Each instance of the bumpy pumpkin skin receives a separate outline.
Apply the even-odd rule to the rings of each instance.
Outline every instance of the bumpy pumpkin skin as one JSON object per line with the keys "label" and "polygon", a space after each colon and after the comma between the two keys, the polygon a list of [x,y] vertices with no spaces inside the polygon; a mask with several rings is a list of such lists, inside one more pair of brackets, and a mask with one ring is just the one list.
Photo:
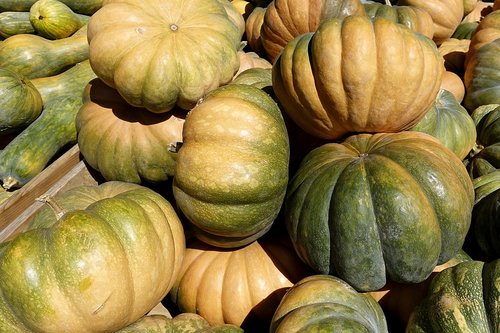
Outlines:
{"label": "bumpy pumpkin skin", "polygon": [[[83,210],[62,211],[57,223],[51,227],[29,230],[0,247],[0,270],[2,277],[0,284],[0,332],[114,332],[137,320],[159,303],[171,288],[180,268],[185,249],[185,241],[182,225],[170,203],[149,188],[141,187],[131,189],[113,197],[95,202]],[[102,186],[114,186],[105,182]]]}
{"label": "bumpy pumpkin skin", "polygon": [[436,275],[432,282],[426,298],[411,315],[406,333],[430,333],[453,332],[474,332],[495,333],[499,331],[500,325],[500,259],[485,263],[480,261],[467,261],[446,269]]}
{"label": "bumpy pumpkin skin", "polygon": [[[237,53],[244,27],[243,17],[234,9],[237,15],[230,17],[223,4],[219,0],[157,1],[109,0],[91,18],[88,25],[89,57],[93,69],[97,76],[120,93],[129,104],[159,113],[169,111],[176,105],[187,110],[193,107],[200,98],[210,91],[223,84],[230,82],[239,65]],[[241,20],[242,25],[236,25],[234,21],[235,16]]]}
{"label": "bumpy pumpkin skin", "polygon": [[165,181],[174,174],[175,162],[175,154],[169,151],[169,147],[182,140],[182,129],[186,112],[178,109],[167,113],[158,114],[152,113],[143,108],[134,107],[129,104],[120,96],[116,90],[108,86],[98,79],[93,79],[86,88],[84,95],[85,100],[76,117],[76,126],[78,134],[78,144],[82,155],[90,166],[101,173],[106,180],[117,180],[138,183],[155,183]]}
{"label": "bumpy pumpkin skin", "polygon": [[269,333],[305,332],[375,332],[384,333],[388,332],[387,325],[383,312],[378,303],[369,295],[359,293],[344,281],[336,277],[325,275],[311,275],[298,282],[291,288],[287,292],[282,299],[273,317]]}
{"label": "bumpy pumpkin skin", "polygon": [[428,134],[417,132],[401,132],[389,134],[361,134],[350,137],[342,143],[329,143],[312,150],[305,158],[290,182],[285,203],[285,219],[287,228],[298,255],[318,273],[337,275],[359,291],[370,291],[382,288],[389,279],[399,282],[417,283],[427,278],[437,264],[449,261],[461,248],[470,224],[474,195],[472,183],[462,162],[456,155]]}
{"label": "bumpy pumpkin skin", "polygon": [[290,152],[287,130],[279,108],[271,97],[256,87],[240,84],[230,84],[213,91],[189,113],[184,124],[182,145],[177,154],[174,174],[173,193],[179,207],[189,221],[197,237],[210,244],[225,247],[231,247],[245,245],[256,239],[268,230],[277,216],[283,202],[288,180],[288,168]]}
{"label": "bumpy pumpkin skin", "polygon": [[269,60],[273,63],[286,44],[296,37],[304,33],[313,32],[316,30],[322,21],[334,18],[342,19],[350,15],[366,15],[363,5],[359,0],[312,0],[308,1],[294,0],[273,0],[267,7],[264,16],[260,34],[261,42]]}
{"label": "bumpy pumpkin skin", "polygon": [[431,106],[438,93],[444,71],[443,60],[432,40],[401,25],[382,18],[375,18],[372,22],[367,16],[349,16],[343,20],[335,19],[324,21],[315,33],[304,34],[290,42],[273,64],[273,85],[274,91],[285,111],[299,126],[312,135],[325,139],[334,140],[358,132],[396,132],[410,128],[420,119]]}

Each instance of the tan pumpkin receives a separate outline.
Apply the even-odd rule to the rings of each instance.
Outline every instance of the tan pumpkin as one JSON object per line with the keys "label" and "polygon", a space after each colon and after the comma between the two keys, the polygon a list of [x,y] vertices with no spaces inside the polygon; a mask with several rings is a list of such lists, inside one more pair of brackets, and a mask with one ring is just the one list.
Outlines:
{"label": "tan pumpkin", "polygon": [[457,102],[461,103],[464,97],[465,93],[465,88],[464,84],[462,80],[458,75],[453,72],[449,71],[444,71],[442,83],[440,88],[448,91],[452,93],[456,98]]}
{"label": "tan pumpkin", "polygon": [[248,1],[244,0],[232,0],[231,3],[243,17],[246,21],[247,18],[254,9],[255,5]]}
{"label": "tan pumpkin", "polygon": [[471,13],[476,7],[479,1],[477,0],[463,0],[464,4],[464,17]]}
{"label": "tan pumpkin", "polygon": [[438,51],[444,59],[444,65],[447,71],[453,72],[462,78],[464,72],[464,68],[465,56],[469,48],[470,44],[470,40],[464,39],[448,38],[439,45]]}
{"label": "tan pumpkin", "polygon": [[[227,323],[247,328],[252,327],[254,332],[267,330],[268,324],[281,298],[289,287],[310,273],[308,269],[298,258],[288,238],[280,236],[262,238],[244,247],[229,250],[225,250],[207,245],[198,241],[189,242],[180,272],[170,294],[171,298],[178,307],[181,312],[187,312],[198,313],[212,325]],[[255,324],[261,329],[256,331]]]}
{"label": "tan pumpkin", "polygon": [[354,132],[392,132],[399,131],[412,127],[429,109],[438,93],[444,69],[443,60],[432,40],[401,25],[382,18],[376,18],[372,21],[366,16],[353,15],[342,19],[331,19],[323,22],[315,33],[303,34],[288,44],[273,65],[273,88],[284,110],[299,126],[312,135],[326,139],[336,139]]}
{"label": "tan pumpkin", "polygon": [[320,0],[312,0],[308,1],[298,0],[273,0],[269,5],[266,10],[263,23],[261,29],[261,39],[263,47],[269,60],[273,62],[281,51],[289,41],[302,34],[315,31],[322,21],[332,18],[343,18],[349,15],[366,15],[363,5],[359,0],[340,0],[336,1]]}
{"label": "tan pumpkin", "polygon": [[496,11],[489,14],[485,17],[481,21],[475,31],[470,43],[469,48],[466,54],[465,59],[465,66],[466,68],[469,62],[473,63],[475,60],[476,53],[480,48],[489,43],[500,37],[500,11]]}
{"label": "tan pumpkin", "polygon": [[261,26],[262,26],[266,9],[262,7],[256,7],[250,14],[247,18],[245,24],[246,39],[250,48],[260,56],[265,56],[265,52],[262,45],[260,36],[261,32]]}
{"label": "tan pumpkin", "polygon": [[462,19],[462,23],[473,22],[477,22],[481,21],[484,17],[494,10],[492,4],[488,2],[478,1],[475,5],[472,11],[471,11]]}
{"label": "tan pumpkin", "polygon": [[257,68],[272,69],[272,64],[266,59],[261,57],[255,52],[250,51],[248,52],[241,50],[237,52],[240,60],[240,66],[234,77],[237,77],[241,73],[246,70],[252,68]]}

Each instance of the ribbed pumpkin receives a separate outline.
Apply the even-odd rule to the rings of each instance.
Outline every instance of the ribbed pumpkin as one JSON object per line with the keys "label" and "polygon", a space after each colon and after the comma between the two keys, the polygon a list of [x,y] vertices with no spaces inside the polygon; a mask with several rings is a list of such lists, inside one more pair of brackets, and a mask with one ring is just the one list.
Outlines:
{"label": "ribbed pumpkin", "polygon": [[269,332],[274,333],[305,332],[371,332],[384,333],[388,332],[386,319],[382,310],[379,305],[370,295],[359,293],[344,281],[338,278],[327,275],[312,275],[303,279],[290,288],[284,296],[274,314]]}
{"label": "ribbed pumpkin", "polygon": [[444,64],[447,71],[453,72],[459,76],[463,78],[465,57],[470,45],[470,40],[466,39],[449,38],[442,43],[439,47],[438,50],[440,54],[444,59]]}
{"label": "ribbed pumpkin", "polygon": [[288,231],[298,255],[318,273],[336,275],[361,291],[370,291],[382,288],[389,279],[399,282],[417,283],[427,278],[437,264],[446,262],[461,249],[470,224],[474,195],[472,183],[461,160],[452,152],[430,135],[418,132],[400,132],[396,133],[362,134],[351,136],[341,143],[327,143],[311,151],[304,159],[289,184],[285,205],[285,218]]}
{"label": "ribbed pumpkin", "polygon": [[4,68],[0,68],[0,135],[16,132],[26,127],[36,119],[41,114],[43,106],[41,95],[30,81],[21,75],[13,71]]}
{"label": "ribbed pumpkin", "polygon": [[312,0],[308,1],[296,0],[274,0],[267,6],[261,29],[261,42],[269,60],[273,63],[278,55],[289,41],[302,34],[316,31],[322,21],[334,18],[342,19],[350,15],[366,15],[363,5],[359,0]]}
{"label": "ribbed pumpkin", "polygon": [[[93,196],[93,203],[82,209],[58,209],[57,197],[46,199],[54,209],[52,220],[57,222],[46,228],[39,228],[28,231],[8,242],[0,245],[0,332],[113,332],[139,319],[163,299],[172,286],[178,273],[185,250],[185,241],[182,225],[175,211],[168,201],[150,189],[137,185],[125,183],[107,182],[88,192],[83,191],[83,195]],[[115,192],[104,198],[101,194]]]}
{"label": "ribbed pumpkin", "polygon": [[233,79],[232,83],[237,84],[245,84],[254,86],[260,89],[272,89],[272,72],[270,68],[251,68],[242,72],[237,76]]}
{"label": "ribbed pumpkin", "polygon": [[271,318],[281,298],[289,287],[310,273],[309,269],[300,260],[296,255],[289,239],[281,235],[270,237],[266,236],[241,248],[226,250],[206,245],[198,240],[188,243],[187,249],[180,273],[171,291],[170,296],[181,312],[197,313],[203,317],[212,325],[227,323],[243,327],[252,331],[266,331]]}
{"label": "ribbed pumpkin", "polygon": [[500,168],[500,104],[490,104],[481,106],[474,110],[471,116],[475,122],[477,134],[477,141],[469,157],[466,162],[467,168],[471,178],[476,178]]}
{"label": "ribbed pumpkin", "polygon": [[432,282],[426,298],[413,313],[406,329],[406,333],[417,333],[468,332],[497,333],[500,328],[500,309],[499,305],[500,295],[500,259],[485,263],[480,261],[467,261],[446,269],[436,275]]}
{"label": "ribbed pumpkin", "polygon": [[466,157],[474,146],[476,141],[476,132],[475,123],[467,111],[455,98],[451,92],[441,89],[433,106],[426,114],[411,130],[427,133],[437,138],[444,145],[451,150],[462,160]]}
{"label": "ribbed pumpkin", "polygon": [[230,84],[212,91],[204,100],[189,112],[184,125],[182,144],[177,154],[174,174],[173,193],[178,206],[188,219],[197,237],[213,245],[227,247],[232,247],[248,244],[263,234],[270,228],[280,209],[284,199],[288,178],[288,168],[290,149],[286,127],[279,108],[271,97],[258,88],[241,84]]}
{"label": "ribbed pumpkin", "polygon": [[245,34],[249,47],[260,56],[265,56],[265,51],[262,45],[260,36],[261,32],[261,27],[263,23],[266,10],[266,8],[256,7],[249,15],[245,22]]}
{"label": "ribbed pumpkin", "polygon": [[247,52],[240,50],[238,54],[240,61],[240,65],[238,70],[235,74],[235,77],[239,75],[242,72],[250,68],[267,68],[271,69],[272,65],[269,61],[264,58],[260,57],[256,52],[250,51]]}
{"label": "ribbed pumpkin", "polygon": [[443,74],[443,79],[440,88],[451,92],[454,96],[458,103],[461,103],[465,95],[465,89],[464,84],[462,80],[456,73],[449,71],[445,71]]}
{"label": "ribbed pumpkin", "polygon": [[283,108],[292,119],[308,133],[324,139],[337,139],[354,132],[395,132],[410,128],[419,120],[432,105],[439,90],[444,69],[443,60],[432,40],[401,25],[382,18],[375,18],[372,22],[367,16],[350,16],[342,20],[332,19],[323,22],[315,33],[302,34],[288,44],[273,65],[273,88]]}
{"label": "ribbed pumpkin", "polygon": [[186,112],[178,109],[169,113],[157,114],[142,108],[133,107],[124,100],[115,89],[111,88],[98,79],[93,79],[85,89],[84,102],[76,117],[77,140],[82,155],[90,166],[101,173],[106,180],[118,180],[136,183],[151,183],[164,181],[174,174],[175,160],[175,154],[168,149],[182,139],[182,129]]}
{"label": "ribbed pumpkin", "polygon": [[227,11],[225,6],[233,6],[228,0],[225,5],[219,0],[132,1],[108,0],[91,18],[88,25],[89,57],[93,69],[97,76],[120,93],[129,104],[159,113],[169,111],[176,105],[186,109],[191,109],[202,96],[221,85],[230,82],[239,66],[237,53],[244,28],[244,18],[232,7],[236,15]]}

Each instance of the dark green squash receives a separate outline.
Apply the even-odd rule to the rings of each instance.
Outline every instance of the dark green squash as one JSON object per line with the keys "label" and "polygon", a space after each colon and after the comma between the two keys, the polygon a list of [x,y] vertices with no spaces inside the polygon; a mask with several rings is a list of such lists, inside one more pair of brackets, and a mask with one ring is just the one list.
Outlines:
{"label": "dark green squash", "polygon": [[459,25],[451,37],[451,38],[462,39],[466,39],[470,40],[472,37],[479,23],[477,22],[464,22]]}
{"label": "dark green squash", "polygon": [[408,132],[353,135],[341,143],[327,143],[311,151],[304,159],[298,170],[290,181],[285,202],[285,222],[298,255],[318,273],[336,275],[360,291],[370,291],[382,288],[389,279],[399,282],[410,283],[420,282],[429,276],[436,265],[448,261],[461,249],[470,224],[474,195],[473,185],[461,160],[451,151],[430,135],[419,132]]}
{"label": "dark green squash", "polygon": [[35,32],[35,31],[29,19],[29,12],[0,12],[0,37],[7,38],[13,35],[20,34],[31,34]]}

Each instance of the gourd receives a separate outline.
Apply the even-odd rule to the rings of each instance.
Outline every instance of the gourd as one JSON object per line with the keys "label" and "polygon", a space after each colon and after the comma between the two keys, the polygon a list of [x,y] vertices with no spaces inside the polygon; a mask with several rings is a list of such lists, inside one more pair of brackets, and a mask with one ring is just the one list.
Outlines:
{"label": "gourd", "polygon": [[29,19],[29,12],[0,12],[0,37],[7,38],[13,35],[20,34],[27,34],[34,33],[35,31]]}
{"label": "gourd", "polygon": [[269,61],[261,57],[256,53],[252,51],[246,52],[239,50],[238,54],[240,61],[240,65],[238,70],[233,77],[238,76],[242,72],[250,68],[264,68],[271,69],[272,65]]}
{"label": "gourd", "polygon": [[56,40],[49,40],[37,35],[29,34],[19,34],[9,37],[0,44],[0,61],[2,67],[18,73],[30,79],[55,75],[59,73],[69,66],[88,59],[88,45],[86,33],[86,25],[74,34],[69,37]]}
{"label": "gourd", "polygon": [[70,36],[87,23],[90,17],[87,15],[76,14],[72,9],[59,0],[37,0],[31,7],[29,13],[29,19],[37,34],[48,39],[58,39],[65,38]]}
{"label": "gourd", "polygon": [[450,38],[442,42],[442,43],[438,48],[439,53],[444,59],[444,65],[446,70],[453,72],[462,78],[464,71],[465,56],[469,48],[470,44],[470,40],[466,39]]}
{"label": "gourd", "polygon": [[251,50],[252,50],[262,57],[265,57],[265,51],[263,48],[260,37],[261,29],[263,22],[266,8],[260,7],[256,7],[248,16],[245,22],[245,36],[249,46]]}
{"label": "gourd", "polygon": [[[88,26],[89,58],[92,67],[97,76],[108,85],[116,89],[125,100],[133,106],[145,108],[156,113],[169,112],[176,105],[187,110],[191,109],[201,97],[219,86],[230,82],[239,67],[239,60],[237,54],[244,28],[244,19],[228,1],[208,0],[200,0],[157,2],[141,2],[131,1],[107,1],[103,7],[91,17]],[[237,15],[232,16],[225,6],[230,6]],[[145,70],[138,71],[137,67]]]}
{"label": "gourd", "polygon": [[185,243],[182,225],[173,207],[165,198],[148,188],[132,184],[119,184],[111,182],[98,186],[104,191],[116,185],[121,189],[120,193],[101,199],[97,199],[85,209],[62,210],[57,207],[57,197],[46,198],[47,203],[53,207],[57,222],[50,227],[29,230],[0,246],[0,273],[3,277],[0,283],[0,332],[114,332],[139,319],[165,297],[172,285],[180,266],[185,249]]}
{"label": "gourd", "polygon": [[436,275],[431,284],[427,296],[412,314],[406,329],[406,333],[422,332],[426,333],[441,332],[479,332],[490,333],[497,332],[500,325],[500,312],[498,304],[500,297],[500,290],[498,284],[500,277],[500,258],[490,262],[474,261],[467,261],[446,269]]}
{"label": "gourd", "polygon": [[466,23],[461,23],[456,29],[451,38],[462,39],[468,39],[468,40],[472,39],[472,37],[479,24],[479,22],[464,22]]}
{"label": "gourd", "polygon": [[150,112],[143,108],[133,107],[124,100],[115,89],[111,88],[98,79],[93,79],[86,88],[84,95],[84,102],[76,116],[76,128],[78,135],[78,144],[82,155],[90,166],[101,173],[106,180],[118,180],[136,183],[155,183],[165,181],[174,174],[175,160],[175,153],[170,151],[182,138],[183,125],[186,114],[183,110],[178,110],[167,113],[157,114]]}
{"label": "gourd", "polygon": [[17,132],[23,129],[33,122],[41,113],[43,108],[42,99],[36,88],[31,82],[22,76],[5,68],[0,68],[0,135]]}
{"label": "gourd", "polygon": [[268,89],[268,90],[272,89],[272,72],[270,68],[250,68],[245,70],[239,74],[233,79],[232,84],[243,84],[252,85],[260,89]]}
{"label": "gourd", "polygon": [[364,132],[395,132],[412,128],[431,106],[438,93],[444,71],[443,60],[432,40],[401,25],[382,18],[371,20],[366,16],[357,16],[353,15],[342,19],[331,19],[323,22],[316,32],[304,34],[289,42],[273,64],[273,89],[284,111],[303,129],[310,134],[323,139],[332,140],[339,139],[353,133]]}
{"label": "gourd", "polygon": [[329,19],[336,18],[340,20],[350,15],[366,15],[363,5],[359,0],[341,0],[337,1],[319,0],[306,1],[296,0],[273,0],[266,8],[260,32],[260,39],[268,59],[272,64],[288,42],[302,34],[316,31],[321,22]]}
{"label": "gourd", "polygon": [[461,78],[456,73],[449,71],[445,71],[443,74],[443,78],[440,89],[442,90],[446,90],[452,93],[458,103],[461,103],[465,95],[465,89],[464,84]]}
{"label": "gourd", "polygon": [[444,263],[456,255],[461,248],[470,225],[474,196],[473,184],[461,160],[434,137],[420,132],[407,131],[396,133],[360,134],[351,136],[340,143],[327,143],[313,150],[305,157],[289,183],[284,209],[284,216],[287,229],[298,255],[318,273],[336,275],[360,291],[373,291],[381,288],[390,280],[405,283],[417,283],[426,279],[438,263]]}
{"label": "gourd", "polygon": [[460,160],[464,159],[475,145],[477,136],[475,124],[473,120],[467,111],[455,98],[451,92],[444,90],[440,90],[433,106],[426,114],[411,130],[427,133],[439,139],[442,144],[454,152]]}
{"label": "gourd", "polygon": [[[78,0],[59,0],[63,3],[67,5],[74,11],[81,14],[91,15],[97,11],[103,4],[103,0],[84,0],[86,1]],[[32,6],[37,0],[3,0],[0,4],[0,11],[29,11]]]}
{"label": "gourd", "polygon": [[383,312],[380,306],[370,295],[359,293],[344,281],[336,277],[328,275],[312,275],[302,279],[289,289],[283,297],[273,316],[269,332],[274,333],[303,332],[375,332],[384,333],[388,332],[387,323]]}
{"label": "gourd", "polygon": [[255,87],[241,84],[229,84],[213,91],[204,98],[202,102],[190,111],[185,121],[182,136],[182,144],[177,152],[173,183],[173,193],[178,206],[187,219],[196,236],[209,244],[224,247],[234,247],[248,244],[268,231],[279,212],[284,199],[288,178],[288,167],[290,151],[287,130],[280,110],[272,98],[263,91]]}

